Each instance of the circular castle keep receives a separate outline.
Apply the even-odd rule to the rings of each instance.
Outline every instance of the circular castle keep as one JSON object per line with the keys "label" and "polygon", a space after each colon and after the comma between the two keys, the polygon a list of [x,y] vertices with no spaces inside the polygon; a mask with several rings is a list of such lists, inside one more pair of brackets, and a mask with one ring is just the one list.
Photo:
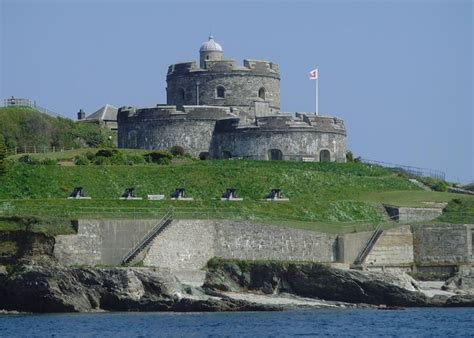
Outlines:
{"label": "circular castle keep", "polygon": [[167,104],[149,108],[121,107],[118,112],[118,144],[120,148],[168,149],[174,146],[182,146],[189,154],[203,158],[240,158],[276,160],[332,161],[345,162],[346,146],[346,132],[343,121],[337,118],[306,113],[284,113],[280,111],[280,76],[278,66],[271,62],[255,60],[244,60],[243,66],[237,66],[234,60],[224,59],[222,47],[210,36],[208,41],[201,46],[199,66],[195,61],[175,64],[169,66],[167,77]]}

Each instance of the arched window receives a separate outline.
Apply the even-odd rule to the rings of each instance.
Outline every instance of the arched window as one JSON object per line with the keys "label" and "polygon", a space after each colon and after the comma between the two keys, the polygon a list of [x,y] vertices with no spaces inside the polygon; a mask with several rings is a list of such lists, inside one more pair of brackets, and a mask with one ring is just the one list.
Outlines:
{"label": "arched window", "polygon": [[258,92],[258,97],[265,100],[265,88],[263,87],[261,87]]}
{"label": "arched window", "polygon": [[178,91],[178,102],[183,103],[184,103],[185,99],[185,90],[183,88],[179,88]]}
{"label": "arched window", "polygon": [[282,160],[283,158],[282,151],[278,149],[270,149],[268,152],[268,159],[271,160]]}
{"label": "arched window", "polygon": [[324,149],[320,151],[320,162],[330,162],[331,160],[330,152],[329,151]]}
{"label": "arched window", "polygon": [[232,156],[230,151],[222,151],[222,158],[225,159],[230,159]]}
{"label": "arched window", "polygon": [[225,98],[225,88],[222,86],[218,86],[216,89],[216,97],[219,98]]}

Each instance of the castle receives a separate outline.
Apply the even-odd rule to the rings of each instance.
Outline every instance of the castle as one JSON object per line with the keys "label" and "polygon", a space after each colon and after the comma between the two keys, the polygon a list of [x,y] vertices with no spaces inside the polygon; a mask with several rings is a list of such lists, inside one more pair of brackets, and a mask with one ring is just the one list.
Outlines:
{"label": "castle", "polygon": [[168,149],[174,146],[181,146],[189,153],[202,159],[242,158],[268,160],[289,160],[346,162],[346,130],[342,120],[334,117],[320,116],[313,113],[285,113],[280,111],[280,75],[278,65],[271,62],[245,59],[242,66],[237,65],[234,60],[224,58],[222,46],[211,37],[201,45],[199,65],[195,61],[174,64],[169,66],[167,76],[167,104],[161,104],[151,108],[121,107],[118,112],[118,147],[123,148]]}

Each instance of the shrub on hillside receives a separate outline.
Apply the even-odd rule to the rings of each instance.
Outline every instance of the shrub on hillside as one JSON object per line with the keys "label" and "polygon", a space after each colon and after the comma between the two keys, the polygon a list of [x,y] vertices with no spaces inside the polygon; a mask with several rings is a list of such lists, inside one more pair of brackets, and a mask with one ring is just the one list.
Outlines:
{"label": "shrub on hillside", "polygon": [[136,165],[145,164],[146,162],[145,158],[141,155],[137,154],[126,154],[124,158],[124,164],[129,165]]}
{"label": "shrub on hillside", "polygon": [[174,146],[170,148],[170,153],[174,156],[184,156],[185,154],[185,149],[183,147],[179,146]]}
{"label": "shrub on hillside", "polygon": [[111,158],[109,157],[99,156],[95,156],[91,162],[95,165],[110,165],[111,163]]}
{"label": "shrub on hillside", "polygon": [[19,156],[18,162],[25,164],[27,164],[34,165],[39,163],[39,161],[31,156],[32,155],[24,155],[20,157]]}
{"label": "shrub on hillside", "polygon": [[3,142],[0,142],[0,176],[6,174],[7,170],[7,149]]}
{"label": "shrub on hillside", "polygon": [[86,156],[82,155],[77,155],[76,157],[75,155],[74,161],[75,165],[88,165],[90,164],[90,160]]}
{"label": "shrub on hillside", "polygon": [[440,180],[430,177],[422,177],[424,178],[419,178],[420,181],[435,191],[443,192],[447,191],[447,190],[449,186],[445,181]]}
{"label": "shrub on hillside", "polygon": [[95,157],[112,157],[120,153],[119,152],[117,149],[101,149],[96,152]]}
{"label": "shrub on hillside", "polygon": [[147,162],[151,163],[162,164],[167,164],[171,163],[171,160],[173,156],[168,152],[163,150],[158,150],[145,154],[144,157]]}

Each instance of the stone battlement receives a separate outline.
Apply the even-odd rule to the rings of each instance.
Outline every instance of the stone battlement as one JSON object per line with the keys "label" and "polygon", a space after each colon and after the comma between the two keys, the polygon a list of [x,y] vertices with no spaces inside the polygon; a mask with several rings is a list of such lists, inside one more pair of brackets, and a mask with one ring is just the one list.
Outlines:
{"label": "stone battlement", "polygon": [[169,77],[175,76],[199,74],[220,73],[229,73],[254,74],[271,76],[279,79],[279,68],[277,64],[268,61],[244,59],[243,62],[243,67],[236,64],[235,60],[229,59],[224,60],[205,60],[205,68],[200,68],[196,61],[185,62],[169,65],[167,75]]}
{"label": "stone battlement", "polygon": [[230,113],[230,108],[226,107],[206,106],[193,106],[159,105],[155,107],[145,108],[123,107],[119,108],[118,117],[119,122],[126,123],[133,122],[133,120],[143,121],[144,120],[150,121],[151,120],[177,120],[181,119],[194,120],[210,120],[214,121],[220,119],[228,117],[236,116]]}

